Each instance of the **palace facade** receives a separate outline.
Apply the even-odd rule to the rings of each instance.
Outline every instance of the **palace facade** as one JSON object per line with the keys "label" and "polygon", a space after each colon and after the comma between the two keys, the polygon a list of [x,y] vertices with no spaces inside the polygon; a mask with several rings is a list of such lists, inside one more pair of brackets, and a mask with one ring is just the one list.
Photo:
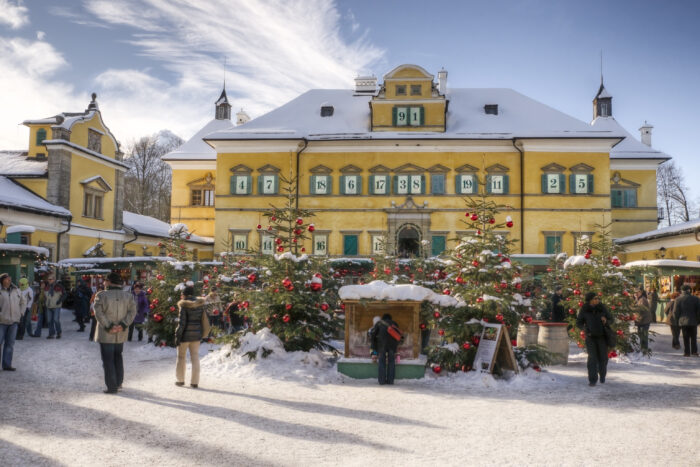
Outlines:
{"label": "palace facade", "polygon": [[510,215],[515,225],[503,233],[518,241],[517,254],[578,253],[580,237],[596,232],[596,225],[612,224],[613,237],[627,236],[657,228],[656,167],[670,157],[651,147],[651,125],[642,126],[642,142],[635,140],[612,117],[612,97],[601,84],[593,103],[593,123],[585,123],[510,89],[455,89],[447,87],[447,71],[440,70],[436,78],[418,65],[402,65],[385,74],[381,83],[374,77],[357,77],[355,89],[315,89],[258,118],[236,126],[230,122],[230,106],[224,92],[216,105],[217,116],[182,148],[163,158],[173,167],[172,219],[196,227],[198,234],[215,237],[215,252],[261,250],[266,254],[274,251],[261,214],[272,205],[284,205],[282,178],[297,178],[298,206],[315,211],[313,239],[304,246],[309,254],[336,256],[369,256],[388,252],[403,255],[437,255],[460,239],[475,234],[464,229],[465,197],[484,195],[505,207],[500,222]]}

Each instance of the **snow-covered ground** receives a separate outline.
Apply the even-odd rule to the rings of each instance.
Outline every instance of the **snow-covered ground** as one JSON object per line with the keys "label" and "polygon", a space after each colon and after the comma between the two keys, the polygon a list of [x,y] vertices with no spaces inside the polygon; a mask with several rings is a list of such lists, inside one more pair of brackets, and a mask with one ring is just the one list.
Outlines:
{"label": "snow-covered ground", "polygon": [[[447,378],[428,374],[423,380],[399,381],[393,386],[378,386],[374,380],[353,380],[340,375],[320,354],[274,355],[256,364],[209,345],[202,346],[203,363],[200,389],[174,387],[175,351],[135,342],[125,344],[125,389],[117,395],[103,395],[103,376],[97,344],[88,342],[86,333],[76,333],[68,311],[63,312],[63,340],[27,339],[16,343],[14,362],[17,372],[0,372],[0,465],[83,465],[87,466],[166,465],[480,465],[484,464],[549,465],[699,465],[700,453],[697,437],[700,427],[700,357],[685,358],[671,348],[668,327],[655,324],[654,358],[618,358],[610,362],[608,381],[591,389],[587,385],[584,354],[571,355],[569,366],[552,367],[541,373],[529,372],[504,382],[474,372]],[[266,339],[266,346],[274,346],[272,339]]]}

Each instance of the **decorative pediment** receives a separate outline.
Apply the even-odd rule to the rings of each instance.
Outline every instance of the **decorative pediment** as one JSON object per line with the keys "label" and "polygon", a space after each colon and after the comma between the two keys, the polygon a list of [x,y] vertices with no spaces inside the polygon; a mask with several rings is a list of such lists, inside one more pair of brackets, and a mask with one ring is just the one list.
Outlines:
{"label": "decorative pediment", "polygon": [[85,188],[89,188],[100,191],[105,192],[112,191],[112,188],[106,180],[100,175],[98,175],[79,181]]}
{"label": "decorative pediment", "polygon": [[280,172],[280,169],[270,164],[267,164],[257,169],[259,173],[272,174],[276,174]]}
{"label": "decorative pediment", "polygon": [[394,79],[399,78],[412,78],[433,79],[433,75],[429,73],[423,68],[417,65],[409,64],[404,64],[398,66],[384,75],[384,80]]}
{"label": "decorative pediment", "polygon": [[613,179],[611,179],[612,183],[610,188],[637,188],[641,186],[641,184],[625,179],[620,178],[617,182]]}
{"label": "decorative pediment", "polygon": [[331,173],[332,169],[324,165],[317,165],[309,170],[309,172],[316,175],[320,174],[323,175],[327,175]]}
{"label": "decorative pediment", "polygon": [[455,171],[458,173],[474,173],[478,172],[478,168],[469,164],[465,164],[456,168]]}
{"label": "decorative pediment", "polygon": [[196,187],[214,188],[214,178],[209,171],[205,176],[205,177],[197,179],[187,183],[188,186],[193,187],[198,186]]}
{"label": "decorative pediment", "polygon": [[411,210],[422,209],[425,207],[416,205],[411,195],[407,196],[405,201],[403,204],[396,206],[391,206],[395,209],[402,210]]}
{"label": "decorative pediment", "polygon": [[426,169],[416,165],[414,164],[408,163],[394,169],[394,172],[399,173],[422,173],[426,171]]}
{"label": "decorative pediment", "polygon": [[368,172],[375,174],[379,173],[380,174],[387,174],[391,172],[390,168],[380,164],[370,168]]}
{"label": "decorative pediment", "polygon": [[245,165],[241,164],[239,164],[230,169],[230,171],[236,174],[248,174],[252,173],[253,169]]}
{"label": "decorative pediment", "polygon": [[450,171],[450,168],[447,167],[440,164],[436,164],[427,169],[428,172],[433,173],[446,173]]}
{"label": "decorative pediment", "polygon": [[570,167],[570,171],[573,173],[591,173],[594,169],[595,168],[584,163],[580,163]]}
{"label": "decorative pediment", "polygon": [[565,167],[559,164],[555,163],[551,163],[541,168],[542,171],[546,173],[550,173],[559,174],[563,173],[566,169]]}
{"label": "decorative pediment", "polygon": [[344,173],[353,174],[358,174],[362,172],[361,168],[351,164],[340,169],[340,172],[346,174]]}
{"label": "decorative pediment", "polygon": [[503,173],[507,173],[509,170],[509,168],[504,166],[500,164],[495,164],[486,168],[486,172],[490,174],[497,173],[495,174]]}

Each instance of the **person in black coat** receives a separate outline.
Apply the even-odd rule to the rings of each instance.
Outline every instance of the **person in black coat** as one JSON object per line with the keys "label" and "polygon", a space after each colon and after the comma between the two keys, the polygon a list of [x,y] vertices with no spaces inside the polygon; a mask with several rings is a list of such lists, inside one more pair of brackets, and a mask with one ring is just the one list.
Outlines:
{"label": "person in black coat", "polygon": [[607,342],[605,334],[605,326],[611,324],[614,320],[613,316],[601,302],[595,292],[588,292],[585,297],[585,303],[581,309],[577,318],[576,325],[585,332],[585,340],[588,357],[587,363],[589,386],[595,386],[599,376],[601,384],[605,382],[608,359],[608,351]]}
{"label": "person in black coat", "polygon": [[557,286],[554,293],[551,298],[552,307],[551,322],[565,322],[565,313],[563,303],[562,288],[561,286]]}
{"label": "person in black coat", "polygon": [[202,298],[194,297],[194,290],[193,286],[187,286],[182,293],[182,299],[178,302],[179,310],[179,319],[175,334],[175,342],[177,347],[176,386],[184,386],[186,362],[186,355],[189,350],[192,367],[191,382],[190,386],[194,389],[198,387],[200,373],[199,350],[201,340],[209,334],[210,328],[206,310],[207,302]]}
{"label": "person in black coat", "polygon": [[376,323],[369,332],[371,347],[373,361],[378,361],[378,381],[380,385],[389,384],[394,384],[395,370],[395,359],[399,341],[393,338],[388,332],[388,328],[393,325],[398,326],[392,319],[391,315],[387,313],[383,315],[381,320]]}
{"label": "person in black coat", "polygon": [[674,301],[672,322],[679,327],[682,333],[684,349],[684,356],[688,358],[691,354],[698,357],[697,336],[697,328],[700,321],[700,298],[691,294],[691,287],[685,284],[682,288],[683,294]]}

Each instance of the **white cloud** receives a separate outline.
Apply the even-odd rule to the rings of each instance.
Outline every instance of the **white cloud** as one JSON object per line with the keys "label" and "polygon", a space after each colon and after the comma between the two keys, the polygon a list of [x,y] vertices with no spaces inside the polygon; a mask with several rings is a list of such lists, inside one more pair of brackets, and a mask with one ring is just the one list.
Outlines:
{"label": "white cloud", "polygon": [[37,39],[41,41],[42,40],[45,38],[46,34],[44,31],[37,31],[36,34]]}
{"label": "white cloud", "polygon": [[0,0],[0,24],[4,24],[8,25],[13,29],[18,29],[29,23],[28,9],[23,5],[21,0],[12,1],[10,0]]}
{"label": "white cloud", "polygon": [[351,88],[357,71],[366,70],[383,57],[383,51],[368,43],[364,37],[345,38],[341,36],[340,15],[331,0],[248,0],[232,6],[228,0],[181,0],[177,2],[162,0],[122,0],[117,8],[105,0],[84,0],[85,10],[50,8],[50,14],[77,23],[124,30],[126,39],[142,53],[166,68],[175,78],[167,81],[157,78],[152,69],[128,69],[84,70],[96,75],[93,88],[74,90],[69,77],[80,70],[56,73],[70,67],[61,54],[48,43],[0,37],[0,89],[14,89],[7,109],[17,109],[12,116],[5,112],[0,119],[0,148],[20,148],[26,146],[26,134],[17,129],[16,124],[24,119],[44,117],[64,111],[81,111],[86,107],[91,92],[95,90],[106,125],[125,146],[131,140],[166,128],[185,138],[190,137],[214,116],[214,103],[221,90],[224,56],[228,62],[226,76],[227,90],[234,112],[243,107],[253,118],[284,103],[311,88]]}

